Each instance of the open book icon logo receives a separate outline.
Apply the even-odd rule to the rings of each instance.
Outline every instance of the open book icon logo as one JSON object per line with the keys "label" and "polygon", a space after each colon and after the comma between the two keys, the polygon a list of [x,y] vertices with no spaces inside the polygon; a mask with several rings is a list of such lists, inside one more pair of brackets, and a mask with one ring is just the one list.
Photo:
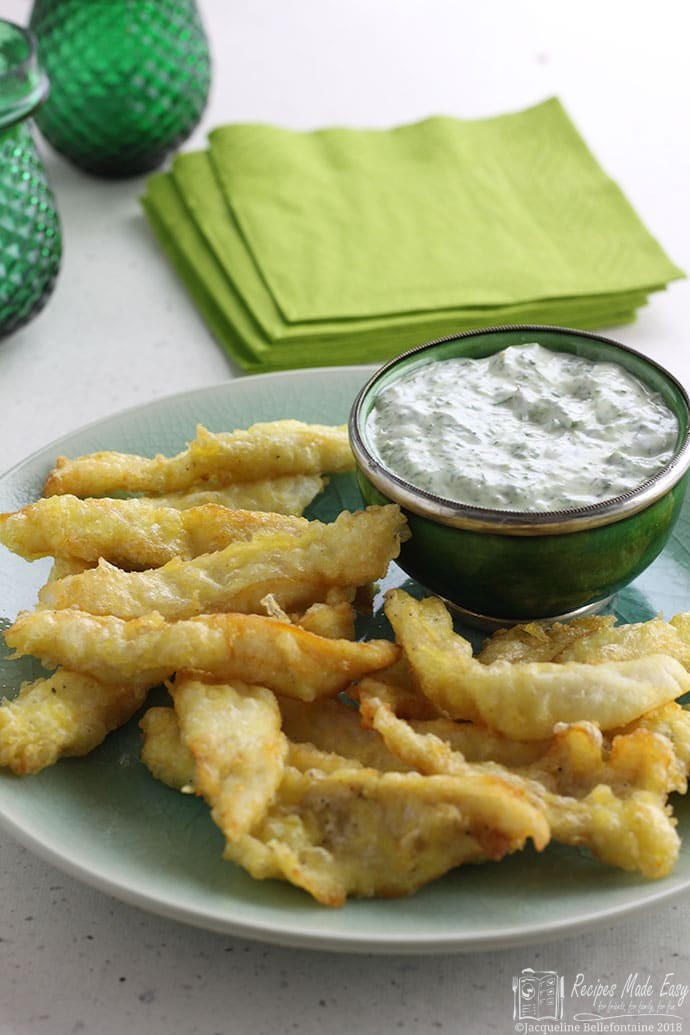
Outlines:
{"label": "open book icon logo", "polygon": [[554,971],[535,971],[530,968],[524,968],[519,977],[513,977],[513,1019],[552,1020],[563,1020],[564,979]]}

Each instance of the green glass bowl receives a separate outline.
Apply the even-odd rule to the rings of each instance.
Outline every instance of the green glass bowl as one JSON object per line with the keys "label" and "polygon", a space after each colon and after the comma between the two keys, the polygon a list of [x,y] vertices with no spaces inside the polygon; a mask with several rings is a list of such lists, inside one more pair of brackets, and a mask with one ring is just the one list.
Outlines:
{"label": "green glass bowl", "polygon": [[[622,344],[595,334],[558,327],[522,325],[477,330],[434,341],[407,351],[378,369],[358,394],[350,413],[349,430],[361,492],[367,504],[398,503],[406,514],[412,534],[401,550],[399,565],[425,587],[454,605],[470,621],[484,628],[537,620],[566,618],[596,610],[643,571],[662,550],[679,515],[687,486],[690,457],[689,427],[690,402],[683,386],[660,365]],[[482,358],[512,345],[536,342],[552,350],[572,353],[597,361],[616,362],[661,395],[678,420],[679,432],[673,457],[661,471],[632,491],[591,506],[539,513],[496,510],[460,504],[419,489],[392,473],[376,457],[367,437],[367,420],[378,394],[397,379],[433,362],[458,357]]]}

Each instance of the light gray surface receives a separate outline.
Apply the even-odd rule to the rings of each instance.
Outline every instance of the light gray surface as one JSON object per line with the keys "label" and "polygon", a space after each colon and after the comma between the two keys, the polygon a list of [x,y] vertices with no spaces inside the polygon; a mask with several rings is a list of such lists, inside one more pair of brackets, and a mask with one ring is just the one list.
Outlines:
{"label": "light gray surface", "polygon": [[[562,99],[592,148],[678,264],[690,270],[690,150],[687,127],[690,96],[683,3],[667,0],[648,5],[614,0],[568,4],[540,0],[470,4],[449,0],[296,0],[291,5],[275,0],[200,0],[215,58],[214,91],[203,124],[186,146],[201,146],[207,128],[228,121],[267,120],[301,128],[340,124],[384,126],[438,113],[472,117],[516,109],[555,93]],[[472,956],[375,958],[319,954],[236,941],[147,915],[72,880],[3,836],[0,845],[0,1033],[147,1032],[193,1033],[334,1032],[502,1032],[514,1030],[512,979],[526,967],[559,972],[569,990],[578,975],[621,983],[633,972],[660,985],[667,972],[690,984],[687,938],[690,901],[627,920],[613,929],[545,945]],[[99,416],[186,388],[216,383],[235,374],[156,249],[138,208],[142,181],[100,182],[71,168],[44,147],[63,223],[66,255],[55,294],[41,317],[0,345],[0,469],[4,470],[55,437]],[[657,358],[690,385],[690,286],[682,281],[654,299],[634,326],[611,333]],[[25,23],[30,5],[23,0],[4,0],[0,14]],[[690,998],[679,1011],[690,1031]]]}

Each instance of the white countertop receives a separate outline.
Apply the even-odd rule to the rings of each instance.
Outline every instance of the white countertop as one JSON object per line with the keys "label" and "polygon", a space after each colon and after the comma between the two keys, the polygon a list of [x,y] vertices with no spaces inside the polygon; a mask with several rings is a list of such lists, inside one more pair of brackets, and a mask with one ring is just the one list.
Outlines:
{"label": "white countertop", "polygon": [[[269,121],[300,128],[334,125],[386,126],[438,113],[470,117],[515,110],[557,93],[606,170],[621,184],[644,220],[677,264],[690,272],[690,152],[687,35],[681,0],[554,3],[550,0],[486,0],[480,5],[447,0],[239,0],[199,0],[214,56],[214,84],[203,122],[184,148],[202,145],[207,129],[226,121]],[[344,1031],[405,1033],[513,1031],[511,979],[526,967],[565,974],[567,988],[581,971],[591,980],[624,982],[631,972],[660,984],[667,973],[690,985],[690,899],[686,898],[587,934],[547,944],[464,956],[408,957],[350,956],[280,948],[206,932],[144,913],[76,881],[37,858],[4,834],[0,836],[0,1035],[36,1033],[243,1033],[293,1032],[305,1035]],[[0,344],[0,470],[5,470],[54,438],[101,416],[178,391],[217,383],[238,374],[209,334],[152,239],[138,203],[143,181],[99,181],[78,172],[43,146],[63,225],[65,257],[54,294],[41,316]],[[682,280],[654,298],[632,327],[601,329],[658,359],[690,386],[690,283]],[[31,6],[25,0],[3,0],[1,16],[25,23]],[[690,1032],[690,995],[680,1011]]]}

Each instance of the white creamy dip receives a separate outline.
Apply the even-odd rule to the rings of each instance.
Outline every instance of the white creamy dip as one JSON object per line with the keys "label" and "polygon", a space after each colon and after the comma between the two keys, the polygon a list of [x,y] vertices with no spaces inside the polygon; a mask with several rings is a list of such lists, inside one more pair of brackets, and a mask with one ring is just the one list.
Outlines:
{"label": "white creamy dip", "polygon": [[483,359],[459,358],[436,361],[401,378],[379,393],[366,426],[373,451],[387,469],[417,487],[450,500],[486,508],[538,512],[579,507],[606,500],[641,485],[671,459],[679,430],[676,418],[660,396],[616,363],[594,361],[534,344],[515,345]]}

